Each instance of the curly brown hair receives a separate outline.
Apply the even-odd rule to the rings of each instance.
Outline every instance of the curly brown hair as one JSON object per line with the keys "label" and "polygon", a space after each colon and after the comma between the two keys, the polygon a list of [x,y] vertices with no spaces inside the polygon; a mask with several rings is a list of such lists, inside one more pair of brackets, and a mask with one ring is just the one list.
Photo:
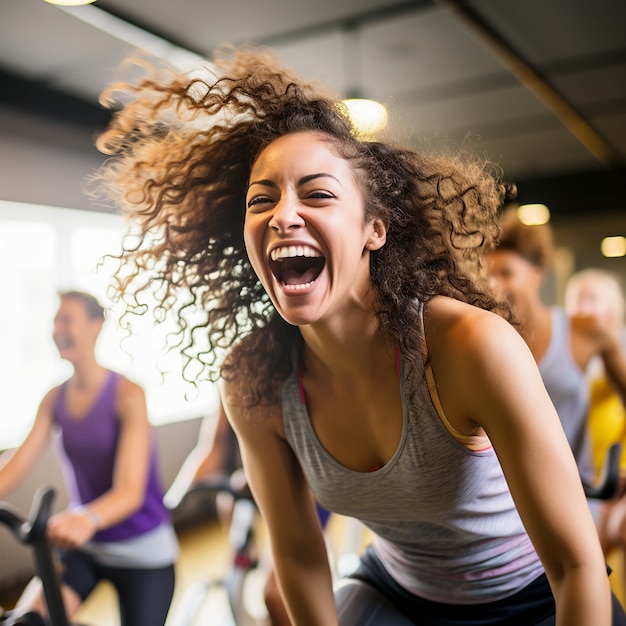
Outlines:
{"label": "curly brown hair", "polygon": [[249,390],[248,405],[276,401],[280,383],[290,374],[293,350],[302,347],[299,329],[286,323],[278,314],[252,268],[244,246],[243,232],[249,172],[258,154],[274,140],[289,133],[308,130],[325,134],[338,155],[350,162],[363,192],[366,218],[380,217],[388,227],[386,245],[371,255],[371,277],[376,299],[376,314],[384,334],[411,360],[418,358],[420,347],[417,301],[443,294],[510,317],[507,306],[492,297],[482,277],[481,257],[492,248],[499,232],[496,217],[507,190],[493,165],[468,151],[428,153],[387,143],[360,139],[341,101],[319,85],[303,80],[283,66],[270,51],[228,48],[218,52],[213,78],[171,73],[151,74],[134,85],[114,85],[105,97],[109,98],[122,87],[134,97],[119,111],[96,145],[111,156],[95,180],[100,196],[114,202],[133,222],[136,232],[126,238],[116,278],[117,294],[131,311],[142,306],[142,294],[148,290],[157,297],[157,318],[169,311],[178,321],[177,345],[186,356],[189,369],[211,378],[241,376]]}

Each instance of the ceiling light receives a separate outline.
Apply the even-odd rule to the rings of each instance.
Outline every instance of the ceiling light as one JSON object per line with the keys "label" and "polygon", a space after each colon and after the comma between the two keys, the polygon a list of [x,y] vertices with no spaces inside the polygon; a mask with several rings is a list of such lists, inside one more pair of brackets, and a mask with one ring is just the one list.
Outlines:
{"label": "ceiling light", "polygon": [[343,37],[343,53],[344,75],[347,81],[344,92],[346,98],[341,101],[346,106],[348,115],[356,133],[361,139],[370,140],[387,125],[388,115],[385,106],[378,101],[367,98],[363,86],[363,79],[362,62],[363,52],[361,40],[361,31],[357,22],[349,22],[343,25],[342,33]]}
{"label": "ceiling light", "polygon": [[626,237],[622,236],[610,236],[603,239],[600,246],[603,256],[613,258],[622,257],[626,256]]}
{"label": "ceiling light", "polygon": [[50,4],[64,6],[77,6],[90,4],[96,1],[94,0],[43,0]]}
{"label": "ceiling light", "polygon": [[518,220],[525,225],[539,225],[546,224],[550,219],[550,212],[547,206],[543,204],[525,204],[519,206],[517,210]]}
{"label": "ceiling light", "polygon": [[342,101],[348,109],[348,115],[358,134],[364,138],[372,138],[386,126],[388,117],[386,107],[379,102],[374,100],[363,98],[349,98]]}

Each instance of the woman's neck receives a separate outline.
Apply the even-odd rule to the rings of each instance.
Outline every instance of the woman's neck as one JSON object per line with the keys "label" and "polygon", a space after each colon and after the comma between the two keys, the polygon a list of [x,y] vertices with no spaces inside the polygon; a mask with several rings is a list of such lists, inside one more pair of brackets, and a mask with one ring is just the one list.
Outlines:
{"label": "woman's neck", "polygon": [[74,368],[74,372],[70,380],[72,386],[77,389],[84,390],[100,387],[106,375],[107,370],[94,360],[88,360],[73,363]]}
{"label": "woman's neck", "polygon": [[370,372],[378,371],[381,365],[388,360],[394,361],[395,357],[394,347],[381,331],[375,319],[360,327],[354,325],[344,328],[341,333],[336,330],[313,328],[301,329],[304,338],[303,361],[303,368],[310,375],[328,376],[337,379],[361,379]]}

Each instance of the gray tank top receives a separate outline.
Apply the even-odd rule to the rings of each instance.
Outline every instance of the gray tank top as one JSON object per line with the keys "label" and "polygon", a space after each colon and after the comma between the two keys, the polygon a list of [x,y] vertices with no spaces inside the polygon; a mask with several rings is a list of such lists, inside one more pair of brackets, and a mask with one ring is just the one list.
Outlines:
{"label": "gray tank top", "polygon": [[393,456],[383,468],[367,473],[353,471],[340,464],[326,451],[317,437],[310,421],[297,366],[284,384],[282,403],[284,425],[288,441],[299,461],[316,498],[321,505],[336,513],[357,518],[374,532],[374,549],[391,576],[408,591],[426,599],[445,603],[472,604],[498,600],[513,594],[531,582],[544,571],[517,512],[495,453],[492,447],[476,452],[459,443],[444,426],[432,401],[422,366],[410,377],[400,361],[403,425],[401,439]]}
{"label": "gray tank top", "polygon": [[538,365],[544,384],[560,418],[564,431],[572,449],[581,476],[588,481],[593,481],[594,474],[587,421],[589,408],[589,384],[584,373],[575,362],[571,353],[569,319],[563,309],[555,307],[551,309],[552,327],[550,345]]}

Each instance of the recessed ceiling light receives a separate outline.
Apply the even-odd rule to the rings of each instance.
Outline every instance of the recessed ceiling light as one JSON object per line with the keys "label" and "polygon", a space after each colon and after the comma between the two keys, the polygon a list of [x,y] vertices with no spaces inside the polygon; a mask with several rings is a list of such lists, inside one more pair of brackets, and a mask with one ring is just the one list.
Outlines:
{"label": "recessed ceiling light", "polygon": [[524,225],[537,225],[546,224],[550,219],[550,212],[547,206],[543,204],[526,204],[519,206],[517,212],[518,218]]}
{"label": "recessed ceiling light", "polygon": [[50,4],[64,6],[78,6],[82,5],[91,4],[97,0],[43,0]]}
{"label": "recessed ceiling light", "polygon": [[601,243],[601,252],[605,257],[616,258],[626,256],[626,237],[622,236],[610,236],[604,238]]}
{"label": "recessed ceiling light", "polygon": [[388,117],[387,111],[384,105],[377,101],[364,98],[348,98],[342,101],[348,110],[348,114],[358,134],[365,138],[371,138],[384,129],[387,123]]}

